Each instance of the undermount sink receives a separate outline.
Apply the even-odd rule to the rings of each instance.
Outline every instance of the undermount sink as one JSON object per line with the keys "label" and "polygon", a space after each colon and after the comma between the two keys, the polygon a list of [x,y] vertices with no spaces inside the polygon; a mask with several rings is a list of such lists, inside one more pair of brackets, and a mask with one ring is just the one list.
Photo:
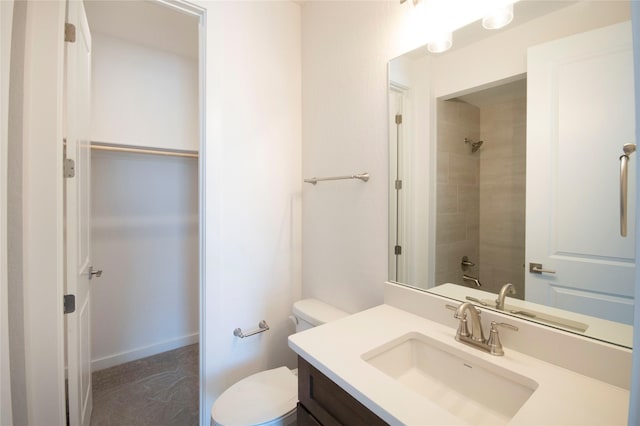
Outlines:
{"label": "undermount sink", "polygon": [[[515,372],[469,354],[454,347],[413,331],[363,354],[362,358],[374,367],[395,380],[445,409],[468,424],[481,425],[499,425],[508,423],[539,386],[536,382]],[[456,344],[452,336],[452,345]]]}

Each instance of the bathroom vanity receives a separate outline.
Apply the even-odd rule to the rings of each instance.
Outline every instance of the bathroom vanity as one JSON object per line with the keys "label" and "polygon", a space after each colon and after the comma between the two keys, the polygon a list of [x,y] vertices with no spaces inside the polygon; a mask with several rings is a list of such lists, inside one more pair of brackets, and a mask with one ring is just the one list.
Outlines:
{"label": "bathroom vanity", "polygon": [[341,424],[366,425],[374,426],[388,424],[381,419],[325,375],[318,370],[303,358],[299,356],[298,361],[298,425],[328,425]]}
{"label": "bathroom vanity", "polygon": [[[457,321],[445,306],[450,300],[387,283],[387,303],[320,327],[290,336],[289,345],[299,356],[299,420],[301,424],[339,424],[446,425],[467,424],[516,425],[533,424],[626,425],[629,393],[628,383],[621,382],[629,369],[630,350],[582,338],[568,333],[487,311],[482,313],[485,332],[491,320],[504,321],[520,327],[520,331],[502,330],[505,356],[494,356],[455,340]],[[425,305],[425,315],[412,313],[409,305],[401,306],[396,302],[403,298]],[[597,352],[613,361],[608,367],[612,374],[605,378],[599,369],[602,362]],[[584,343],[600,347],[584,352]],[[537,351],[535,347],[544,347],[548,354]]]}

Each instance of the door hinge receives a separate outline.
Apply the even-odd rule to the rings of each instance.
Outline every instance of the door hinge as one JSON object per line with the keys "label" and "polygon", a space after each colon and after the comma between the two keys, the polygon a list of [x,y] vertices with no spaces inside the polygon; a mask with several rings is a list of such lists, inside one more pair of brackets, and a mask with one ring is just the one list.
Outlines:
{"label": "door hinge", "polygon": [[399,125],[400,124],[402,124],[402,114],[396,114],[395,119],[395,123]]}
{"label": "door hinge", "polygon": [[402,247],[400,245],[396,245],[394,248],[394,254],[397,255],[401,255],[402,253]]}
{"label": "door hinge", "polygon": [[67,295],[64,295],[63,304],[63,310],[64,314],[67,314],[75,312],[76,306],[75,299],[75,295],[71,294]]}
{"label": "door hinge", "polygon": [[65,23],[64,34],[64,41],[74,43],[76,40],[76,28],[74,24],[69,23]]}
{"label": "door hinge", "polygon": [[71,178],[75,177],[75,162],[73,159],[69,159],[65,158],[64,161],[63,173],[65,178]]}
{"label": "door hinge", "polygon": [[401,190],[402,188],[402,180],[396,180],[395,183],[395,189],[397,190]]}

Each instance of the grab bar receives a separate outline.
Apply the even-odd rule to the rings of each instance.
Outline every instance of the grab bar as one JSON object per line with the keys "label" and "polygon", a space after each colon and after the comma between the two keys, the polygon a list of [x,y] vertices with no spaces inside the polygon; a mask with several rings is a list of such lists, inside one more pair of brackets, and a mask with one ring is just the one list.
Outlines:
{"label": "grab bar", "polygon": [[263,320],[259,322],[258,326],[259,328],[249,332],[245,333],[239,328],[234,329],[233,334],[234,336],[242,338],[248,337],[256,334],[264,332],[270,329],[268,325],[265,320]]}
{"label": "grab bar", "polygon": [[342,180],[349,179],[358,179],[367,182],[369,179],[369,175],[366,171],[364,173],[346,176],[338,176],[332,177],[318,178],[314,177],[309,179],[304,179],[304,182],[309,183],[316,185],[320,181]]}
{"label": "grab bar", "polygon": [[623,145],[623,150],[624,154],[620,156],[620,229],[620,233],[622,237],[627,237],[627,203],[628,169],[629,155],[636,151],[636,145],[631,143]]}

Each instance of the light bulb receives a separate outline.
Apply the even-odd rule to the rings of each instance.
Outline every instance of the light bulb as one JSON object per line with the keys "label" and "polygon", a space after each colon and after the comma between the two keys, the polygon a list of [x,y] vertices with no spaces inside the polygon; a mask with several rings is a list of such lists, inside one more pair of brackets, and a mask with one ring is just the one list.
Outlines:
{"label": "light bulb", "polygon": [[438,34],[428,43],[427,47],[429,52],[436,53],[440,53],[449,50],[452,46],[452,32],[443,32]]}
{"label": "light bulb", "polygon": [[482,24],[484,28],[489,30],[502,28],[510,23],[513,19],[513,4],[511,3],[494,10],[490,13],[483,17]]}

